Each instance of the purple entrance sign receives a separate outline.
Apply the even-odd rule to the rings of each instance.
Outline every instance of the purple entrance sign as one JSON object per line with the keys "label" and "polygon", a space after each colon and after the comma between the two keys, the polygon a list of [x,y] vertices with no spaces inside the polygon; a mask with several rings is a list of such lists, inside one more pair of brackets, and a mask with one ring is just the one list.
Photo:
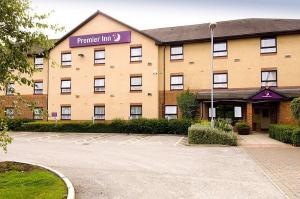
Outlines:
{"label": "purple entrance sign", "polygon": [[284,98],[283,96],[271,90],[267,89],[265,89],[258,93],[250,99],[255,100],[280,100]]}
{"label": "purple entrance sign", "polygon": [[129,31],[123,31],[119,32],[115,32],[96,34],[87,35],[75,36],[71,36],[69,39],[69,45],[71,48],[76,47],[93,46],[100,45],[115,44],[126,43],[130,43],[131,41],[131,32]]}

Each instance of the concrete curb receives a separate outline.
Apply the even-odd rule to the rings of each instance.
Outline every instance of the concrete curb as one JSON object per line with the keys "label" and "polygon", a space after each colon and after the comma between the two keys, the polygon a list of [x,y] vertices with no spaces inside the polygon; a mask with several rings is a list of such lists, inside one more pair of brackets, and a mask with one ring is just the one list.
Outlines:
{"label": "concrete curb", "polygon": [[71,182],[65,175],[58,171],[49,167],[39,164],[28,162],[12,161],[14,162],[28,164],[35,166],[37,166],[45,169],[50,171],[54,173],[58,176],[63,180],[67,187],[67,199],[75,199],[75,190],[72,183]]}

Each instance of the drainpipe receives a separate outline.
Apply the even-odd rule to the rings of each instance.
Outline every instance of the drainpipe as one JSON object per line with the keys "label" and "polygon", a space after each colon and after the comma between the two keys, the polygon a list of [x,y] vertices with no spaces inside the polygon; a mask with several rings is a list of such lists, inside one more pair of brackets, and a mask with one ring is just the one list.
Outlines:
{"label": "drainpipe", "polygon": [[164,46],[163,59],[163,102],[162,113],[162,117],[164,117],[165,109],[166,91],[166,82],[165,84],[166,78],[166,57],[165,59],[166,51],[166,46]]}

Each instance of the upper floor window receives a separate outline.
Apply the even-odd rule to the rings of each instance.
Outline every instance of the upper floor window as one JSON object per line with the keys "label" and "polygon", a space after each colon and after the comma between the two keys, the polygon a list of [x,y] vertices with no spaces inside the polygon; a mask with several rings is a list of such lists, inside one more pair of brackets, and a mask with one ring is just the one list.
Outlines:
{"label": "upper floor window", "polygon": [[43,94],[43,82],[34,82],[34,94]]}
{"label": "upper floor window", "polygon": [[34,108],[33,113],[33,119],[36,120],[42,120],[43,118],[43,109],[41,108]]}
{"label": "upper floor window", "polygon": [[105,64],[105,50],[95,50],[94,53],[94,64]]}
{"label": "upper floor window", "polygon": [[261,86],[264,87],[273,87],[277,86],[277,71],[275,70],[276,71],[272,70],[274,71],[262,71],[261,74]]}
{"label": "upper floor window", "polygon": [[71,56],[71,52],[67,52],[65,53],[61,53],[61,65],[64,66],[71,66],[72,61],[70,60],[72,60]]}
{"label": "upper floor window", "polygon": [[35,57],[34,60],[35,68],[38,69],[43,69],[43,57]]}
{"label": "upper floor window", "polygon": [[105,118],[105,106],[94,106],[94,119],[97,120],[104,120]]}
{"label": "upper floor window", "polygon": [[10,108],[5,108],[5,116],[8,118],[13,119],[14,117],[14,108],[8,107]]}
{"label": "upper floor window", "polygon": [[130,79],[130,91],[141,91],[142,89],[142,76],[131,76]]}
{"label": "upper floor window", "polygon": [[142,47],[131,47],[130,50],[130,61],[133,62],[141,62],[142,60]]}
{"label": "upper floor window", "polygon": [[6,87],[6,95],[13,95],[15,92],[15,84],[13,83],[9,83]]}
{"label": "upper floor window", "polygon": [[183,46],[181,45],[179,46],[171,46],[170,49],[170,60],[182,60],[183,58]]}
{"label": "upper floor window", "polygon": [[271,38],[262,38],[261,41],[261,52],[262,54],[269,53],[276,53],[277,51],[277,41],[275,37]]}
{"label": "upper floor window", "polygon": [[133,119],[137,119],[142,117],[142,105],[131,105],[130,108],[130,118]]}
{"label": "upper floor window", "polygon": [[71,106],[61,106],[61,120],[71,120]]}
{"label": "upper floor window", "polygon": [[94,81],[94,92],[105,92],[105,78],[95,78]]}
{"label": "upper floor window", "polygon": [[165,118],[168,119],[177,119],[177,106],[175,105],[166,105],[165,108]]}
{"label": "upper floor window", "polygon": [[217,73],[213,75],[213,87],[216,88],[227,88],[228,86],[228,74],[226,73]]}
{"label": "upper floor window", "polygon": [[184,86],[183,85],[183,75],[171,75],[170,90],[183,90]]}
{"label": "upper floor window", "polygon": [[214,57],[218,57],[227,56],[227,42],[216,42],[215,44],[214,42],[213,49],[213,55]]}
{"label": "upper floor window", "polygon": [[61,80],[61,93],[71,93],[71,80]]}

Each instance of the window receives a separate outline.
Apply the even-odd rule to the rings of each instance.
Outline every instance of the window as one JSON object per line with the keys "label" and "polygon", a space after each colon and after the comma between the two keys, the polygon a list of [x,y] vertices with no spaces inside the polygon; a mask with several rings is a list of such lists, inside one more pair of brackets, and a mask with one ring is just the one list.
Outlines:
{"label": "window", "polygon": [[234,117],[237,118],[242,118],[242,107],[238,106],[235,106],[234,109]]}
{"label": "window", "polygon": [[261,74],[261,86],[264,87],[272,87],[277,86],[277,71],[262,71]]}
{"label": "window", "polygon": [[33,113],[33,119],[36,120],[42,120],[43,118],[43,109],[41,108],[34,108]]}
{"label": "window", "polygon": [[6,95],[13,95],[15,91],[15,84],[13,83],[9,83],[6,88]]}
{"label": "window", "polygon": [[69,106],[61,106],[61,120],[71,120],[71,107]]}
{"label": "window", "polygon": [[94,81],[94,92],[105,92],[105,78],[95,78]]}
{"label": "window", "polygon": [[105,50],[95,50],[94,53],[94,64],[105,64]]}
{"label": "window", "polygon": [[261,41],[261,52],[262,54],[271,53],[276,53],[277,51],[277,42],[276,38],[262,38]]}
{"label": "window", "polygon": [[61,93],[71,93],[71,80],[61,80]]}
{"label": "window", "polygon": [[35,82],[34,85],[34,94],[43,94],[43,82]]}
{"label": "window", "polygon": [[61,65],[64,66],[71,66],[71,53],[70,52],[68,53],[62,53],[61,56]]}
{"label": "window", "polygon": [[130,50],[130,61],[133,62],[141,62],[142,60],[142,47],[131,47]]}
{"label": "window", "polygon": [[131,105],[130,108],[130,119],[137,119],[142,117],[142,105]]}
{"label": "window", "polygon": [[94,119],[97,120],[104,120],[105,118],[105,106],[94,106]]}
{"label": "window", "polygon": [[142,76],[134,76],[130,77],[130,91],[141,91],[142,89]]}
{"label": "window", "polygon": [[214,43],[213,48],[213,53],[214,57],[215,57],[227,56],[227,42],[217,42],[219,43]]}
{"label": "window", "polygon": [[213,83],[214,88],[227,88],[228,86],[228,77],[227,79],[228,74],[226,73],[216,73],[218,74],[214,74],[213,79],[213,81],[214,85]]}
{"label": "window", "polygon": [[183,75],[171,75],[171,80],[170,84],[171,82],[170,89],[173,90],[183,90]]}
{"label": "window", "polygon": [[34,62],[36,70],[37,69],[43,69],[43,57],[35,57]]}
{"label": "window", "polygon": [[165,108],[165,118],[168,119],[177,119],[177,106],[175,105],[166,105]]}
{"label": "window", "polygon": [[14,117],[14,108],[5,108],[5,116],[8,118],[13,119]]}
{"label": "window", "polygon": [[170,49],[170,59],[173,60],[182,60],[183,58],[183,46],[171,46]]}

